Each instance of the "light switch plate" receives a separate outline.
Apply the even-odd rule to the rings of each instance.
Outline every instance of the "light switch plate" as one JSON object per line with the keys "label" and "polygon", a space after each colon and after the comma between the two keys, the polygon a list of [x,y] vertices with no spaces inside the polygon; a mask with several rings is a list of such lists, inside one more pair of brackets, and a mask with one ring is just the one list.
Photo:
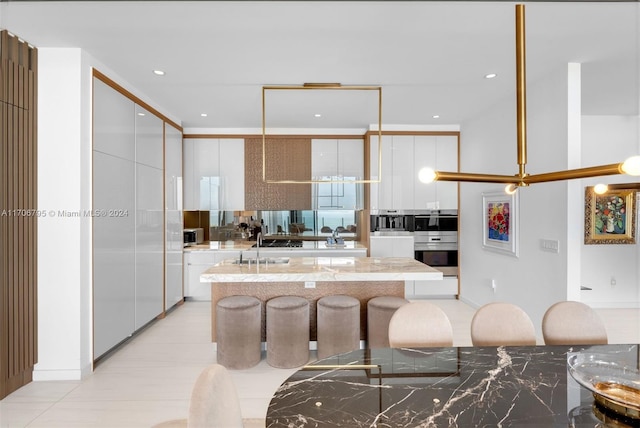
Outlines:
{"label": "light switch plate", "polygon": [[540,239],[540,245],[542,250],[555,253],[559,253],[559,242],[560,241],[556,240]]}

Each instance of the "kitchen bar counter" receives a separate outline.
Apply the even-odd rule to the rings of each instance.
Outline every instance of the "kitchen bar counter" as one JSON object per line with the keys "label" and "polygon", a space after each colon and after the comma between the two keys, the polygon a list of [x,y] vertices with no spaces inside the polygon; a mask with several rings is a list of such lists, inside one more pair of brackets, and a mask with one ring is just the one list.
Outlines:
{"label": "kitchen bar counter", "polygon": [[417,280],[440,280],[444,277],[441,272],[411,258],[353,257],[290,257],[287,263],[280,263],[288,260],[284,258],[273,258],[270,263],[259,264],[254,262],[246,264],[238,264],[236,260],[226,260],[205,271],[201,276],[201,282],[212,282],[214,286],[218,282],[289,282],[312,281],[337,281],[341,282],[360,281],[394,281]]}
{"label": "kitchen bar counter", "polygon": [[216,342],[216,306],[218,301],[225,297],[235,295],[247,295],[257,297],[262,303],[262,340],[266,341],[265,304],[269,299],[280,296],[299,296],[307,299],[310,304],[310,336],[313,341],[316,337],[316,308],[317,300],[325,296],[342,294],[357,298],[360,302],[360,339],[366,339],[366,306],[369,299],[378,296],[393,296],[404,297],[405,287],[405,280],[442,280],[442,273],[411,258],[324,257],[291,257],[287,264],[234,264],[235,260],[226,260],[204,271],[200,276],[201,282],[211,282],[212,341]]}

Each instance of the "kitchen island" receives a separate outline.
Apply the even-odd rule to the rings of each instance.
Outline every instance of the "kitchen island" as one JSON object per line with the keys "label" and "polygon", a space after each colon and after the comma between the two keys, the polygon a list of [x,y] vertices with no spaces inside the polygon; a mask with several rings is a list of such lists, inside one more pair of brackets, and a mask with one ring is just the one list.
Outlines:
{"label": "kitchen island", "polygon": [[357,298],[360,302],[361,339],[366,339],[366,305],[369,299],[378,296],[395,296],[404,297],[405,280],[442,280],[443,276],[441,272],[411,258],[351,257],[292,257],[290,258],[262,258],[261,262],[243,260],[240,264],[237,259],[221,262],[203,272],[200,277],[201,282],[211,283],[212,307],[212,342],[216,341],[215,313],[217,302],[222,298],[233,295],[247,295],[257,297],[262,303],[262,340],[265,341],[265,302],[272,298],[289,295],[306,298],[310,304],[310,330],[311,341],[316,339],[316,301],[324,296],[340,294]]}

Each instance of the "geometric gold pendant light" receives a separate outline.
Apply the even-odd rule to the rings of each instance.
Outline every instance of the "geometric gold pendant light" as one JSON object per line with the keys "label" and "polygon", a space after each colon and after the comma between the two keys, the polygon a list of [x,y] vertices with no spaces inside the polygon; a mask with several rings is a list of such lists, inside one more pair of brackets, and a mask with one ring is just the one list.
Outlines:
{"label": "geometric gold pendant light", "polygon": [[526,119],[525,40],[524,5],[518,4],[516,8],[516,96],[517,110],[516,114],[517,124],[517,153],[518,173],[514,175],[502,175],[471,173],[437,171],[426,169],[422,171],[420,179],[424,182],[437,181],[476,182],[503,183],[509,185],[512,191],[519,187],[527,186],[534,183],[557,181],[619,174],[640,175],[640,156],[634,156],[621,163],[552,172],[532,175],[527,174],[525,169],[527,160]]}

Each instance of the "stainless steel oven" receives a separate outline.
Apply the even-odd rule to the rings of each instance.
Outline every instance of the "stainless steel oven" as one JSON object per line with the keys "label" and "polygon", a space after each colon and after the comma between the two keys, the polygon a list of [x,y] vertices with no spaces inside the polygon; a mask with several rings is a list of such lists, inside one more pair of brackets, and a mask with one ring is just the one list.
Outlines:
{"label": "stainless steel oven", "polygon": [[456,210],[435,210],[432,211],[415,214],[413,222],[414,226],[414,245],[415,259],[432,267],[443,272],[444,276],[458,277],[458,216]]}
{"label": "stainless steel oven", "polygon": [[413,224],[415,232],[456,232],[457,236],[458,224],[458,217],[457,210],[433,210],[425,212],[414,214]]}

